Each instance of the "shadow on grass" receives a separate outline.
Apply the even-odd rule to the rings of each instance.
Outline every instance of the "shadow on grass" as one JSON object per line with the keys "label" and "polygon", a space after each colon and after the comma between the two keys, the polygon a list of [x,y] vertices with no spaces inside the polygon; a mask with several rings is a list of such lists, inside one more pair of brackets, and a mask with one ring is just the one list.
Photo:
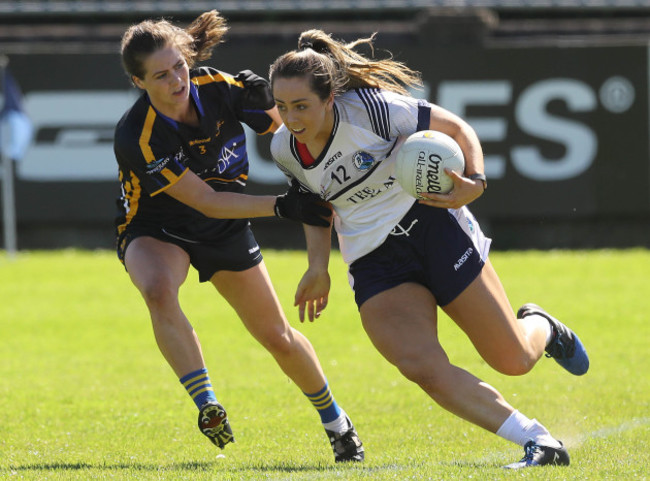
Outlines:
{"label": "shadow on grass", "polygon": [[[130,463],[98,463],[94,464],[85,462],[73,463],[32,463],[21,465],[9,465],[8,469],[15,472],[42,471],[70,471],[93,470],[111,470],[148,471],[157,472],[190,471],[204,472],[217,470],[226,466],[220,461],[202,461],[200,462],[191,462],[173,463],[168,465],[160,464]],[[400,471],[406,467],[392,464],[371,466],[367,466],[360,464],[342,464],[330,465],[316,462],[312,464],[294,464],[290,463],[262,464],[251,463],[247,465],[227,466],[228,472],[247,472],[251,471],[264,472],[338,472],[342,469],[352,469],[369,473],[387,471]]]}
{"label": "shadow on grass", "polygon": [[440,462],[440,466],[445,466],[453,468],[455,467],[460,468],[480,469],[493,468],[503,468],[504,464],[508,463],[493,461],[453,461],[451,462]]}
{"label": "shadow on grass", "polygon": [[148,471],[171,470],[205,471],[214,469],[220,463],[216,462],[194,462],[174,463],[170,465],[166,465],[135,463],[100,463],[94,464],[82,462],[78,463],[33,463],[22,465],[10,465],[9,469],[15,471],[53,471],[58,470],[65,471],[88,470],[133,470]]}
{"label": "shadow on grass", "polygon": [[[8,469],[14,471],[50,471],[107,470],[164,471],[211,471],[222,466],[223,462],[213,461],[203,461],[199,462],[191,462],[173,463],[168,465],[160,464],[128,463],[99,463],[95,464],[82,462],[76,463],[31,463],[23,465],[9,465]],[[228,466],[228,471],[282,471],[289,472],[334,470],[339,467],[316,463],[312,465],[300,465],[280,463],[276,464],[266,464],[262,465],[254,464],[246,466]]]}

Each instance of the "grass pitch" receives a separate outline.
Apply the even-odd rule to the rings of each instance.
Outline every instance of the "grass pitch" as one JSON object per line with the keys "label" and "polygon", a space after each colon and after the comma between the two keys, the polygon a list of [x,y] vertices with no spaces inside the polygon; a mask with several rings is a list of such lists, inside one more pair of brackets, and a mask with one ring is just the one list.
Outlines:
{"label": "grass pitch", "polygon": [[567,468],[537,468],[515,473],[503,471],[501,465],[520,459],[523,450],[442,410],[380,357],[362,331],[341,257],[335,254],[330,265],[333,283],[329,306],[317,323],[299,324],[292,302],[296,284],[307,263],[304,252],[265,251],[266,263],[290,321],[314,343],[337,400],[352,417],[367,450],[363,465],[336,465],[318,418],[304,396],[283,374],[266,351],[255,342],[211,285],[199,285],[193,271],[181,293],[182,303],[200,337],[217,396],[227,408],[237,442],[219,452],[196,429],[196,409],[156,348],[146,308],[113,253],[66,250],[51,252],[21,252],[13,262],[0,255],[0,479],[289,480],[560,479],[647,479],[650,475],[650,361],[650,250],[492,253],[491,258],[515,308],[526,302],[537,302],[562,319],[578,333],[590,353],[591,369],[586,376],[575,378],[545,358],[526,377],[504,377],[486,366],[460,331],[442,315],[440,338],[453,361],[498,388],[509,402],[531,418],[536,417],[569,447],[573,464]]}

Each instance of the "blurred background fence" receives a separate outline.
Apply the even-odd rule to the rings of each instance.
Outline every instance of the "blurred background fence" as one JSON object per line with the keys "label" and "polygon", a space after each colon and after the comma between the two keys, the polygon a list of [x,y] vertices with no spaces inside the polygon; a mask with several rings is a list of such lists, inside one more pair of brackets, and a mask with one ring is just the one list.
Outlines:
{"label": "blurred background fence", "polygon": [[[236,1],[0,0],[0,52],[8,61],[6,68],[20,91],[9,98],[5,87],[0,132],[4,155],[13,158],[18,248],[112,247],[115,200],[118,190],[112,140],[115,123],[137,95],[122,71],[118,52],[121,34],[131,24],[150,17],[165,17],[185,25],[205,10],[217,9],[227,17],[231,28],[226,43],[218,47],[208,64],[234,74],[247,67],[266,77],[269,64],[280,54],[295,47],[300,31],[316,27],[347,41],[378,32],[377,45],[424,74],[425,90],[413,92],[463,116],[476,128],[485,150],[489,191],[471,206],[487,233],[495,238],[495,249],[650,246],[650,147],[649,78],[650,2],[637,0],[484,0]],[[280,193],[284,188],[283,177],[271,162],[268,149],[270,139],[251,135],[249,193]],[[301,228],[271,219],[253,221],[255,230],[262,247],[302,247]],[[25,150],[11,150],[18,127],[8,125],[8,106],[19,95],[18,108],[31,122],[31,140]]]}

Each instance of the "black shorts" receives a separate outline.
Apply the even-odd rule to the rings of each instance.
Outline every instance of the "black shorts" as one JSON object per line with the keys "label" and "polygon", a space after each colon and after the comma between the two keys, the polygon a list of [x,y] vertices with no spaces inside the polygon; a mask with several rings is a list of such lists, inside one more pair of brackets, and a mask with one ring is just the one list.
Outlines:
{"label": "black shorts", "polygon": [[235,229],[231,229],[227,238],[213,242],[199,241],[185,238],[160,227],[130,226],[117,238],[117,253],[120,260],[124,264],[124,256],[130,242],[138,237],[147,236],[179,246],[189,255],[191,265],[199,272],[199,282],[209,281],[215,273],[220,270],[235,271],[242,271],[258,265],[263,259],[260,249],[247,220],[242,220],[240,225]]}
{"label": "black shorts", "polygon": [[388,236],[383,244],[371,252],[354,261],[349,268],[350,282],[355,293],[355,300],[359,308],[370,297],[403,283],[414,282],[426,286],[432,293],[441,307],[454,300],[478,275],[482,269],[489,250],[490,240],[483,235],[476,220],[466,208],[456,211],[429,207],[416,202]]}

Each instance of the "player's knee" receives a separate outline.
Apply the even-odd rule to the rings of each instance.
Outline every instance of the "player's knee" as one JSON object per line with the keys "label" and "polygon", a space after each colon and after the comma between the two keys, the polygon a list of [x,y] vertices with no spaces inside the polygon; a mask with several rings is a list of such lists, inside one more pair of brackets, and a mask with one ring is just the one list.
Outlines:
{"label": "player's knee", "polygon": [[440,369],[440,366],[432,367],[429,363],[423,362],[422,358],[415,356],[404,356],[396,363],[399,370],[404,377],[417,384],[427,391],[434,390],[445,390],[444,381],[445,377],[443,373],[444,368]]}
{"label": "player's knee", "polygon": [[415,369],[410,370],[404,369],[400,370],[406,377],[415,383],[435,401],[442,406],[448,405],[450,399],[454,398],[457,387],[457,382],[452,375],[451,370],[447,370],[444,366],[438,366],[434,369],[429,370]]}
{"label": "player's knee", "polygon": [[294,339],[290,330],[284,329],[280,327],[266,330],[258,337],[259,342],[271,353],[275,356],[285,356],[290,354],[295,348],[295,344]]}
{"label": "player's knee", "polygon": [[152,282],[140,287],[141,294],[150,310],[155,310],[164,309],[171,303],[177,304],[177,299],[178,289],[170,284],[163,281]]}
{"label": "player's knee", "polygon": [[523,375],[531,371],[538,360],[525,351],[521,351],[514,355],[498,358],[489,362],[490,366],[501,374],[513,376],[518,376]]}

